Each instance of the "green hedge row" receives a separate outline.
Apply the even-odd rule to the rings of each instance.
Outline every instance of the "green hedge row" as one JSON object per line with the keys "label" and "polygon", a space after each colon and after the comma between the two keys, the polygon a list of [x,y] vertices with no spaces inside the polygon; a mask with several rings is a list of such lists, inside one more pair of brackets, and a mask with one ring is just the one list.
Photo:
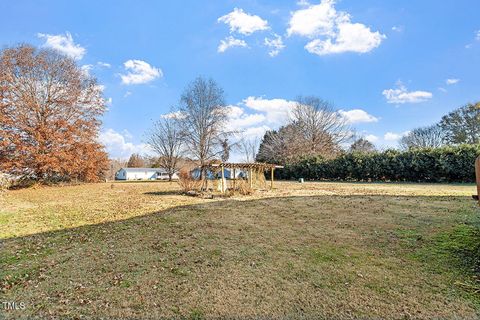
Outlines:
{"label": "green hedge row", "polygon": [[388,150],[383,152],[365,153],[350,153],[344,154],[334,159],[327,160],[319,157],[305,159],[294,164],[286,165],[284,169],[278,171],[278,178],[289,179],[303,178],[307,180],[329,180],[352,181],[399,181],[422,182],[475,182],[475,160],[480,154],[480,145],[460,145],[438,148],[415,149],[406,151]]}

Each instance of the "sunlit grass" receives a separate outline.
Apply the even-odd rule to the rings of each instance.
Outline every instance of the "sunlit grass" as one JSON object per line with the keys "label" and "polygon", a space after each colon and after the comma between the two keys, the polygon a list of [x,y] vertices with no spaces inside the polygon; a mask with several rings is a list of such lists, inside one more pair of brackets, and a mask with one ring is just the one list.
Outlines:
{"label": "sunlit grass", "polygon": [[27,302],[26,310],[5,313],[12,318],[37,316],[136,317],[184,316],[189,317],[255,316],[356,317],[413,317],[426,318],[477,317],[479,309],[475,272],[478,234],[479,210],[470,198],[475,189],[472,185],[310,183],[277,182],[275,191],[260,191],[249,197],[202,199],[180,195],[175,183],[115,183],[29,189],[11,191],[0,199],[0,237],[4,239],[0,258],[0,275],[3,300]]}

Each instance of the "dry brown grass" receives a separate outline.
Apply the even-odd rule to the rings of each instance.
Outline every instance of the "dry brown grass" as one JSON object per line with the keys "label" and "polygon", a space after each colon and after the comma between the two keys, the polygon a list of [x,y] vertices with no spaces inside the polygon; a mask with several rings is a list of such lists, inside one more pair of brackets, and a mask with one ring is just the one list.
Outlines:
{"label": "dry brown grass", "polygon": [[418,250],[427,246],[433,236],[478,214],[473,201],[468,198],[474,191],[474,186],[452,185],[313,183],[277,183],[274,191],[257,192],[251,196],[212,200],[182,196],[176,182],[95,184],[58,188],[52,187],[11,191],[0,199],[0,235],[3,240],[0,256],[0,274],[3,288],[2,301],[26,302],[26,310],[5,312],[6,318],[31,317],[121,317],[150,318],[182,316],[196,318],[247,316],[326,318],[378,317],[385,318],[475,318],[479,311],[468,294],[454,283],[465,280],[463,274],[454,269],[440,268],[432,261],[418,258]]}

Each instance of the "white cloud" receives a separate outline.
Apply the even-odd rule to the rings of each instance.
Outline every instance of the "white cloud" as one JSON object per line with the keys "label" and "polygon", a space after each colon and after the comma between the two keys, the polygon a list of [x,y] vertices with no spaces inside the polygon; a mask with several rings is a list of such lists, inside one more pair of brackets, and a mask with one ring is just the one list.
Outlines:
{"label": "white cloud", "polygon": [[217,52],[222,53],[226,51],[228,49],[232,47],[247,47],[247,45],[245,41],[241,39],[237,39],[231,36],[230,36],[221,41],[217,49]]}
{"label": "white cloud", "polygon": [[401,135],[396,133],[391,132],[387,132],[384,136],[384,139],[387,141],[395,141],[400,139],[401,137]]}
{"label": "white cloud", "polygon": [[80,68],[82,72],[84,75],[85,76],[90,76],[90,71],[92,70],[93,66],[94,65],[88,64],[86,65],[82,65]]}
{"label": "white cloud", "polygon": [[443,88],[444,87],[439,87],[438,90],[444,93],[447,93],[448,92],[447,89]]}
{"label": "white cloud", "polygon": [[445,81],[447,85],[451,85],[456,84],[461,81],[459,80],[461,79],[446,79],[446,81]]}
{"label": "white cloud", "polygon": [[94,65],[92,64],[81,65],[81,69],[86,76],[90,76],[90,71],[92,71],[94,69],[98,69],[96,70],[103,68],[110,68],[111,66],[110,64],[101,62],[96,62],[98,63]]}
{"label": "white cloud", "polygon": [[324,55],[348,52],[366,53],[379,46],[382,40],[385,37],[378,32],[372,32],[369,28],[362,24],[343,23],[338,26],[338,33],[335,39],[329,38],[325,40],[315,39],[309,42],[305,47],[308,52],[319,55]]}
{"label": "white cloud", "polygon": [[423,102],[433,97],[433,94],[431,92],[423,91],[408,91],[406,87],[400,82],[397,82],[397,89],[385,89],[382,93],[386,98],[388,103],[394,104],[417,103]]}
{"label": "white cloud", "polygon": [[347,13],[341,11],[337,12],[334,6],[335,0],[322,0],[320,4],[315,5],[311,5],[306,8],[298,10],[292,13],[289,23],[289,27],[287,31],[287,36],[297,35],[313,39],[305,45],[305,49],[309,52],[314,54],[321,55],[335,54],[347,52],[352,52],[365,53],[370,51],[379,46],[386,36],[377,31],[373,32],[370,28],[363,24],[351,22],[351,16]]}
{"label": "white cloud", "polygon": [[230,120],[233,120],[233,126],[239,129],[247,128],[260,123],[266,120],[266,119],[265,115],[257,113],[253,114],[246,114],[238,118],[234,118]]}
{"label": "white cloud", "polygon": [[278,126],[284,124],[290,117],[292,109],[295,107],[296,103],[295,101],[290,101],[283,99],[265,99],[261,97],[255,97],[251,96],[243,100],[243,104],[249,108],[258,111],[265,113],[266,118],[266,122]]}
{"label": "white cloud", "polygon": [[[478,30],[474,32],[474,40],[472,41],[480,41],[480,30]],[[466,47],[464,48],[468,49],[472,48],[473,44],[474,43],[470,43],[464,46]]]}
{"label": "white cloud", "polygon": [[148,145],[143,143],[137,144],[132,143],[126,140],[131,140],[131,136],[128,132],[120,133],[110,128],[106,130],[101,132],[98,138],[99,142],[105,145],[107,151],[112,158],[127,158],[133,153],[147,154],[151,153],[151,149]]}
{"label": "white cloud", "polygon": [[305,0],[298,0],[297,3],[298,6],[308,6],[310,5],[309,1]]}
{"label": "white cloud", "polygon": [[244,109],[238,106],[232,105],[230,105],[226,107],[228,111],[228,116],[231,118],[237,118],[241,117],[245,113]]}
{"label": "white cloud", "polygon": [[128,92],[124,92],[126,93],[122,96],[125,98],[133,94],[132,93],[131,91],[126,91]]}
{"label": "white cloud", "polygon": [[384,136],[384,140],[389,141],[397,141],[403,137],[404,136],[409,134],[410,132],[411,131],[406,131],[402,133],[387,132]]}
{"label": "white cloud", "polygon": [[163,76],[162,70],[160,68],[156,68],[152,66],[146,62],[141,60],[127,60],[124,64],[125,71],[129,72],[126,74],[120,74],[122,83],[127,85],[132,84],[142,84],[150,82],[158,78]]}
{"label": "white cloud", "polygon": [[287,31],[287,36],[298,35],[312,38],[318,36],[334,36],[335,34],[334,30],[337,17],[337,13],[334,7],[334,2],[329,0],[323,0],[320,4],[314,5],[309,5],[307,8],[298,10],[292,13]]}
{"label": "white cloud", "polygon": [[376,117],[367,113],[367,112],[361,109],[354,109],[352,110],[347,111],[341,110],[339,110],[340,115],[341,115],[345,118],[347,122],[351,124],[358,123],[363,123],[378,122],[379,119]]}
{"label": "white cloud", "polygon": [[99,61],[98,63],[97,61],[97,65],[100,67],[107,68],[111,68],[111,64],[104,62]]}
{"label": "white cloud", "polygon": [[269,126],[263,125],[259,126],[246,128],[243,132],[243,136],[246,138],[258,138],[259,140],[262,139],[266,131],[272,130]]}
{"label": "white cloud", "polygon": [[285,46],[282,40],[282,37],[276,34],[273,34],[274,38],[265,38],[264,41],[265,46],[269,47],[270,48],[269,55],[272,57],[277,56],[281,50],[282,50],[286,47]]}
{"label": "white cloud", "polygon": [[400,33],[404,31],[404,26],[393,26],[392,29],[392,31],[398,32]]}
{"label": "white cloud", "polygon": [[269,29],[268,23],[269,22],[256,15],[252,15],[244,12],[243,9],[234,8],[234,10],[228,14],[218,18],[218,22],[222,22],[229,25],[231,33],[236,32],[245,35],[249,35],[255,32]]}
{"label": "white cloud", "polygon": [[172,112],[165,114],[161,115],[161,118],[168,119],[181,119],[186,118],[186,115],[180,111],[174,111],[176,112]]}
{"label": "white cloud", "polygon": [[65,35],[61,34],[57,35],[39,33],[36,35],[40,38],[45,39],[45,42],[43,46],[54,49],[76,60],[82,59],[86,52],[86,49],[79,45],[74,43],[74,41],[70,33],[66,31]]}
{"label": "white cloud", "polygon": [[126,129],[125,128],[122,132],[123,136],[128,140],[129,140],[133,139],[133,135]]}
{"label": "white cloud", "polygon": [[238,106],[232,106],[227,106],[228,110],[227,115],[228,113],[228,120],[227,129],[233,131],[244,131],[249,129],[254,126],[259,124],[265,121],[266,119],[265,115],[259,113],[249,114],[245,113],[244,109]]}
{"label": "white cloud", "polygon": [[373,143],[377,142],[379,139],[379,137],[372,134],[365,136],[365,139]]}

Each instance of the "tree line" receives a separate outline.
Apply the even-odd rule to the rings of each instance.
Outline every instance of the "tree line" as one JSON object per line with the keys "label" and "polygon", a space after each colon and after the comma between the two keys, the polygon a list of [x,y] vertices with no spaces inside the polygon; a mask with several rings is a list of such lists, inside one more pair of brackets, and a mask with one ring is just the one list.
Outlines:
{"label": "tree line", "polygon": [[[348,127],[334,116],[337,112],[326,103],[318,98],[311,98],[305,103],[294,111],[290,122],[276,130],[266,132],[261,143],[256,160],[284,164],[286,169],[277,172],[277,178],[292,179],[300,178],[320,180],[383,181],[442,182],[475,182],[474,164],[476,157],[480,156],[480,103],[469,103],[443,116],[438,124],[414,129],[399,140],[400,150],[392,149],[379,152],[373,144],[364,138],[355,138]],[[346,149],[344,141],[354,141]],[[319,135],[325,143],[317,144]]]}
{"label": "tree line", "polygon": [[480,143],[480,102],[475,103],[469,103],[443,116],[439,122],[430,126],[416,128],[400,139],[400,145],[403,149],[422,148],[435,148],[447,145],[470,144],[476,144]]}
{"label": "tree line", "polygon": [[[357,137],[338,112],[328,103],[318,98],[310,97],[306,99],[300,99],[289,122],[277,130],[267,131],[261,142],[256,160],[262,162],[271,162],[285,165],[298,163],[305,159],[320,157],[324,159],[333,159],[348,153],[373,153],[378,152],[373,144],[362,137]],[[400,139],[399,143],[400,149],[406,151],[421,148],[438,148],[446,146],[454,146],[464,144],[480,144],[480,102],[465,105],[443,116],[440,122],[430,126],[413,129]],[[346,148],[345,143],[351,141],[350,146]]]}
{"label": "tree line", "polygon": [[277,173],[277,178],[290,179],[302,178],[310,180],[355,181],[381,181],[436,182],[475,182],[475,170],[474,166],[475,160],[480,154],[480,144],[463,144],[453,146],[444,146],[436,148],[414,148],[406,150],[388,150],[381,152],[349,152],[332,159],[326,159],[320,156],[307,158],[295,163],[287,164],[284,169]]}
{"label": "tree line", "polygon": [[[41,181],[97,181],[113,173],[124,161],[109,161],[103,145],[97,142],[102,116],[106,109],[101,86],[94,77],[84,72],[73,59],[52,50],[25,45],[0,50],[0,171],[16,176]],[[212,161],[227,161],[233,149],[243,153],[246,161],[265,162],[288,165],[302,163],[306,159],[336,159],[348,153],[376,153],[375,146],[363,138],[355,138],[354,132],[343,115],[329,102],[313,96],[299,96],[287,122],[277,130],[267,131],[261,141],[242,138],[240,133],[228,129],[228,109],[226,105],[224,90],[212,79],[199,77],[185,87],[178,102],[169,113],[160,117],[148,132],[146,141],[155,153],[155,158],[144,159],[139,155],[132,155],[126,165],[133,167],[145,166],[145,159],[152,166],[163,167],[171,177],[188,160],[193,161],[202,168],[201,176],[205,175],[205,166]],[[421,148],[437,148],[447,145],[478,144],[480,140],[480,103],[466,105],[444,116],[439,123],[429,127],[414,129],[400,140],[400,145],[406,150]]]}

